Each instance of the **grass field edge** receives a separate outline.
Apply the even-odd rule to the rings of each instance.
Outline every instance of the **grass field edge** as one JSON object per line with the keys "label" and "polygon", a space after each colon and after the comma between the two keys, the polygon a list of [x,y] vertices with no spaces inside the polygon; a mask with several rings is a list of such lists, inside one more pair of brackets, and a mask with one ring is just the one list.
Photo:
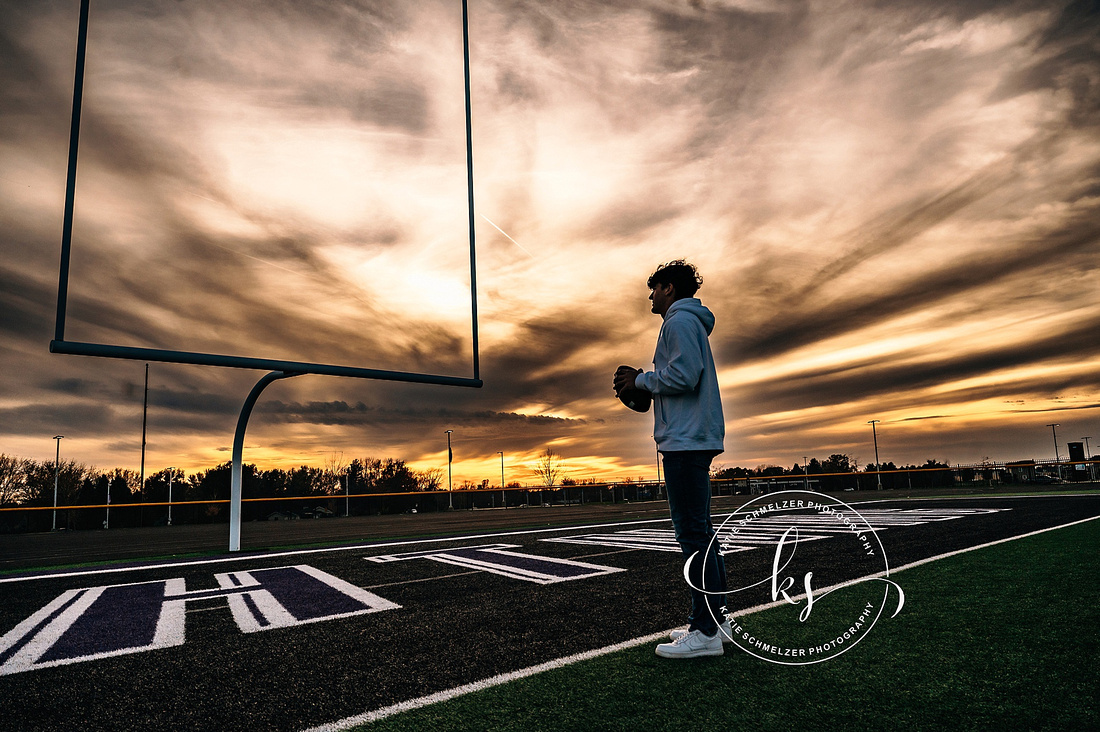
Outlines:
{"label": "grass field edge", "polygon": [[431,694],[310,728],[304,732],[334,732],[344,730],[399,714],[446,701],[472,693],[577,663],[593,659],[662,639],[667,637],[667,632],[660,632],[546,662]]}

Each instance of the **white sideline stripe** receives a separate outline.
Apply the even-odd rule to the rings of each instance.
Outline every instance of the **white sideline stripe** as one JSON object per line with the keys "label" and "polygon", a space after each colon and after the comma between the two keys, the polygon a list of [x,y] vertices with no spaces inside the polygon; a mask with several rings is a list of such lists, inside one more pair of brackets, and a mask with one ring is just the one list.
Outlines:
{"label": "white sideline stripe", "polygon": [[[336,732],[456,698],[465,695],[559,668],[667,638],[670,631],[664,631],[554,660],[456,687],[310,728],[303,732]],[[926,558],[895,568],[890,574],[899,572],[953,556],[1097,520],[1100,515],[1080,520]],[[730,617],[740,617],[787,604],[785,600],[779,600],[730,613]],[[847,586],[868,578],[885,576],[887,572],[879,572],[818,590],[824,592]],[[797,601],[805,598],[805,593],[791,598]]]}
{"label": "white sideline stripe", "polygon": [[332,732],[379,720],[402,712],[409,711],[510,682],[569,665],[668,637],[667,631],[622,642],[617,644],[572,655],[468,684],[422,697],[413,699],[376,710],[311,728],[305,732]]}

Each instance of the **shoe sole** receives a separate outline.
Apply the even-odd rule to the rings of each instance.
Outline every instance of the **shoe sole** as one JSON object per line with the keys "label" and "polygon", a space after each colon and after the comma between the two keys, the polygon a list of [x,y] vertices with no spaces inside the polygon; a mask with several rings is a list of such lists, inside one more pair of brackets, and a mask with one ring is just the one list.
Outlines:
{"label": "shoe sole", "polygon": [[656,655],[660,657],[673,659],[722,656],[724,653],[724,649],[720,647],[716,650],[712,649],[704,649],[687,653],[671,653],[663,652],[659,645],[656,651]]}

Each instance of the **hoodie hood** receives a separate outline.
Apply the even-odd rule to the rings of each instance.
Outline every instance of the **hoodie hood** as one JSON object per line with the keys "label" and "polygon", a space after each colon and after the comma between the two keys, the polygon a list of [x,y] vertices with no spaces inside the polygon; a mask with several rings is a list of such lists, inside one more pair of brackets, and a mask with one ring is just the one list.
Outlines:
{"label": "hoodie hood", "polygon": [[682,311],[690,314],[699,319],[703,326],[708,336],[712,332],[715,322],[715,318],[712,312],[706,307],[701,302],[698,298],[681,298],[673,303],[666,312],[664,318],[665,320]]}

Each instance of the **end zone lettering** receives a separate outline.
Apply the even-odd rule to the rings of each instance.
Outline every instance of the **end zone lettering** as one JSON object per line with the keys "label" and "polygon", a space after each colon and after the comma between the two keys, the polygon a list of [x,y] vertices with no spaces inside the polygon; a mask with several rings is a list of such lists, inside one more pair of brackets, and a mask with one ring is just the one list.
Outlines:
{"label": "end zone lettering", "polygon": [[216,574],[217,588],[188,591],[182,578],[68,590],[0,638],[0,675],[182,645],[185,639],[185,605],[190,602],[223,596],[240,631],[250,633],[400,608],[397,604],[307,565],[292,566]]}
{"label": "end zone lettering", "polygon": [[[66,590],[43,608],[0,637],[0,675],[183,645],[185,638],[186,603],[223,597],[240,632],[251,633],[401,608],[400,605],[306,564],[215,574],[216,588],[188,590],[183,578]],[[566,582],[626,571],[620,568],[508,551],[518,545],[499,544],[368,557],[369,562],[387,562],[423,558],[539,584]]]}

